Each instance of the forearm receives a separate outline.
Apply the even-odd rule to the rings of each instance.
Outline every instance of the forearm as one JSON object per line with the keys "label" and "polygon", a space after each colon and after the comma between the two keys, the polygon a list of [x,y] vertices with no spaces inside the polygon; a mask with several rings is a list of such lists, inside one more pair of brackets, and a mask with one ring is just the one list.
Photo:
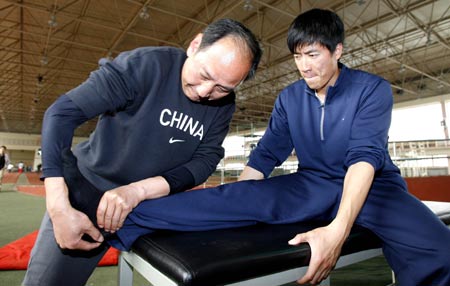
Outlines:
{"label": "forearm", "polygon": [[350,166],[344,179],[343,192],[339,208],[336,217],[333,221],[333,224],[337,225],[339,230],[343,231],[344,237],[347,237],[366,199],[374,177],[374,168],[369,163],[363,162],[359,162],[351,166]]}
{"label": "forearm", "polygon": [[88,119],[78,107],[65,95],[59,97],[46,112],[44,116],[42,131],[42,145],[43,177],[62,177],[62,171],[61,150],[71,146],[74,131],[77,127]]}
{"label": "forearm", "polygon": [[157,176],[153,177],[139,181],[131,183],[130,186],[134,187],[136,191],[136,195],[138,198],[139,202],[149,199],[153,199],[169,195],[170,187],[167,181],[161,176]]}

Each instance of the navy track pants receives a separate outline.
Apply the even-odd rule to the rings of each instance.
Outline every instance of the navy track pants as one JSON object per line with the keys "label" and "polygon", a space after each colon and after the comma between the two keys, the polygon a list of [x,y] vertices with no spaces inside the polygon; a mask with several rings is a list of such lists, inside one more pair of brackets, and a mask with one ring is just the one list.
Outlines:
{"label": "navy track pants", "polygon": [[[196,231],[252,225],[258,222],[277,224],[313,220],[332,220],[337,212],[342,192],[342,182],[325,179],[306,172],[301,172],[257,181],[252,180],[223,185],[213,188],[190,191],[159,199],[145,201],[138,205],[128,217],[124,226],[118,232],[119,239],[110,243],[120,249],[128,249],[137,238],[156,229],[166,229],[184,231]],[[371,230],[383,240],[383,250],[388,262],[396,274],[400,285],[450,285],[450,230],[421,202],[407,192],[405,185],[391,184],[388,188],[385,183],[381,184],[374,183],[366,202],[355,223]]]}

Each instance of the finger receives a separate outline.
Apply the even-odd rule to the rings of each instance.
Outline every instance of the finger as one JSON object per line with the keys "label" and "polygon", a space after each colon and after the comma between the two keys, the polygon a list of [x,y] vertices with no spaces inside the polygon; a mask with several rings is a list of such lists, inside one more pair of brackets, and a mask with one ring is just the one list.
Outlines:
{"label": "finger", "polygon": [[115,204],[108,204],[108,205],[105,212],[104,219],[104,229],[109,232],[110,231],[111,231],[112,220],[114,215],[115,208],[116,208]]}
{"label": "finger", "polygon": [[[312,282],[315,275],[317,271],[317,266],[313,264],[310,264],[308,267],[308,269],[304,276],[300,279],[298,281],[299,284],[304,284]],[[315,283],[310,283],[313,284]]]}
{"label": "finger", "polygon": [[334,266],[326,261],[323,261],[323,262],[319,264],[318,271],[317,269],[316,274],[314,277],[312,281],[316,283],[319,283],[326,279],[328,279],[327,278],[331,272],[333,270]]}
{"label": "finger", "polygon": [[297,245],[307,240],[305,239],[303,234],[297,234],[295,237],[288,241],[288,244],[293,245]]}
{"label": "finger", "polygon": [[299,280],[297,281],[301,284],[310,283],[315,284],[311,282],[313,281],[313,280],[319,272],[321,264],[319,260],[319,258],[318,260],[312,251],[309,265],[307,271],[303,277]]}
{"label": "finger", "polygon": [[110,231],[113,232],[114,232],[118,229],[121,215],[123,212],[121,206],[119,205],[120,206],[116,206],[114,212],[112,216],[111,223]]}
{"label": "finger", "polygon": [[87,227],[84,231],[84,233],[91,237],[93,240],[99,243],[103,242],[104,240],[104,239],[100,231],[92,224],[91,225]]}
{"label": "finger", "polygon": [[83,250],[87,251],[90,250],[97,248],[101,245],[101,242],[89,242],[84,240],[80,240],[78,244],[77,245],[76,249]]}
{"label": "finger", "polygon": [[128,215],[128,213],[127,213],[123,211],[122,210],[119,220],[118,225],[116,230],[120,229],[123,225],[125,220]]}
{"label": "finger", "polygon": [[318,270],[315,274],[311,281],[311,284],[317,284],[321,283],[325,278],[326,280],[327,275],[327,271],[325,270]]}
{"label": "finger", "polygon": [[101,199],[99,205],[97,209],[97,224],[99,228],[104,228],[105,224],[105,215],[107,207],[107,202],[106,195],[104,195]]}

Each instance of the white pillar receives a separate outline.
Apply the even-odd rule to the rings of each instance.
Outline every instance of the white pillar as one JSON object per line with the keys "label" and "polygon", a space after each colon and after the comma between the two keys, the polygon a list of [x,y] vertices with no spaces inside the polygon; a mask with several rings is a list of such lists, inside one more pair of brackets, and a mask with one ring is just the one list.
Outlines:
{"label": "white pillar", "polygon": [[42,148],[39,148],[35,149],[35,150],[33,166],[33,171],[37,171],[38,169],[38,165],[40,165],[40,163],[42,167],[41,149]]}

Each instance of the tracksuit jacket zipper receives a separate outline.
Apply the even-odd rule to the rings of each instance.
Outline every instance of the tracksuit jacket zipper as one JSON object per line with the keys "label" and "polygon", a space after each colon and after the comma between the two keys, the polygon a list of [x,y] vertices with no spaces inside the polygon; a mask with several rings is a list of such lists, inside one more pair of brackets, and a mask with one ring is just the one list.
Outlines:
{"label": "tracksuit jacket zipper", "polygon": [[322,102],[320,106],[321,110],[321,114],[320,127],[320,133],[321,141],[324,141],[324,134],[323,130],[325,113],[325,102]]}
{"label": "tracksuit jacket zipper", "polygon": [[318,93],[314,92],[315,97],[316,97],[320,104],[321,113],[320,126],[320,137],[321,141],[324,141],[324,134],[323,130],[325,113],[325,104],[326,98],[323,102],[317,94]]}

